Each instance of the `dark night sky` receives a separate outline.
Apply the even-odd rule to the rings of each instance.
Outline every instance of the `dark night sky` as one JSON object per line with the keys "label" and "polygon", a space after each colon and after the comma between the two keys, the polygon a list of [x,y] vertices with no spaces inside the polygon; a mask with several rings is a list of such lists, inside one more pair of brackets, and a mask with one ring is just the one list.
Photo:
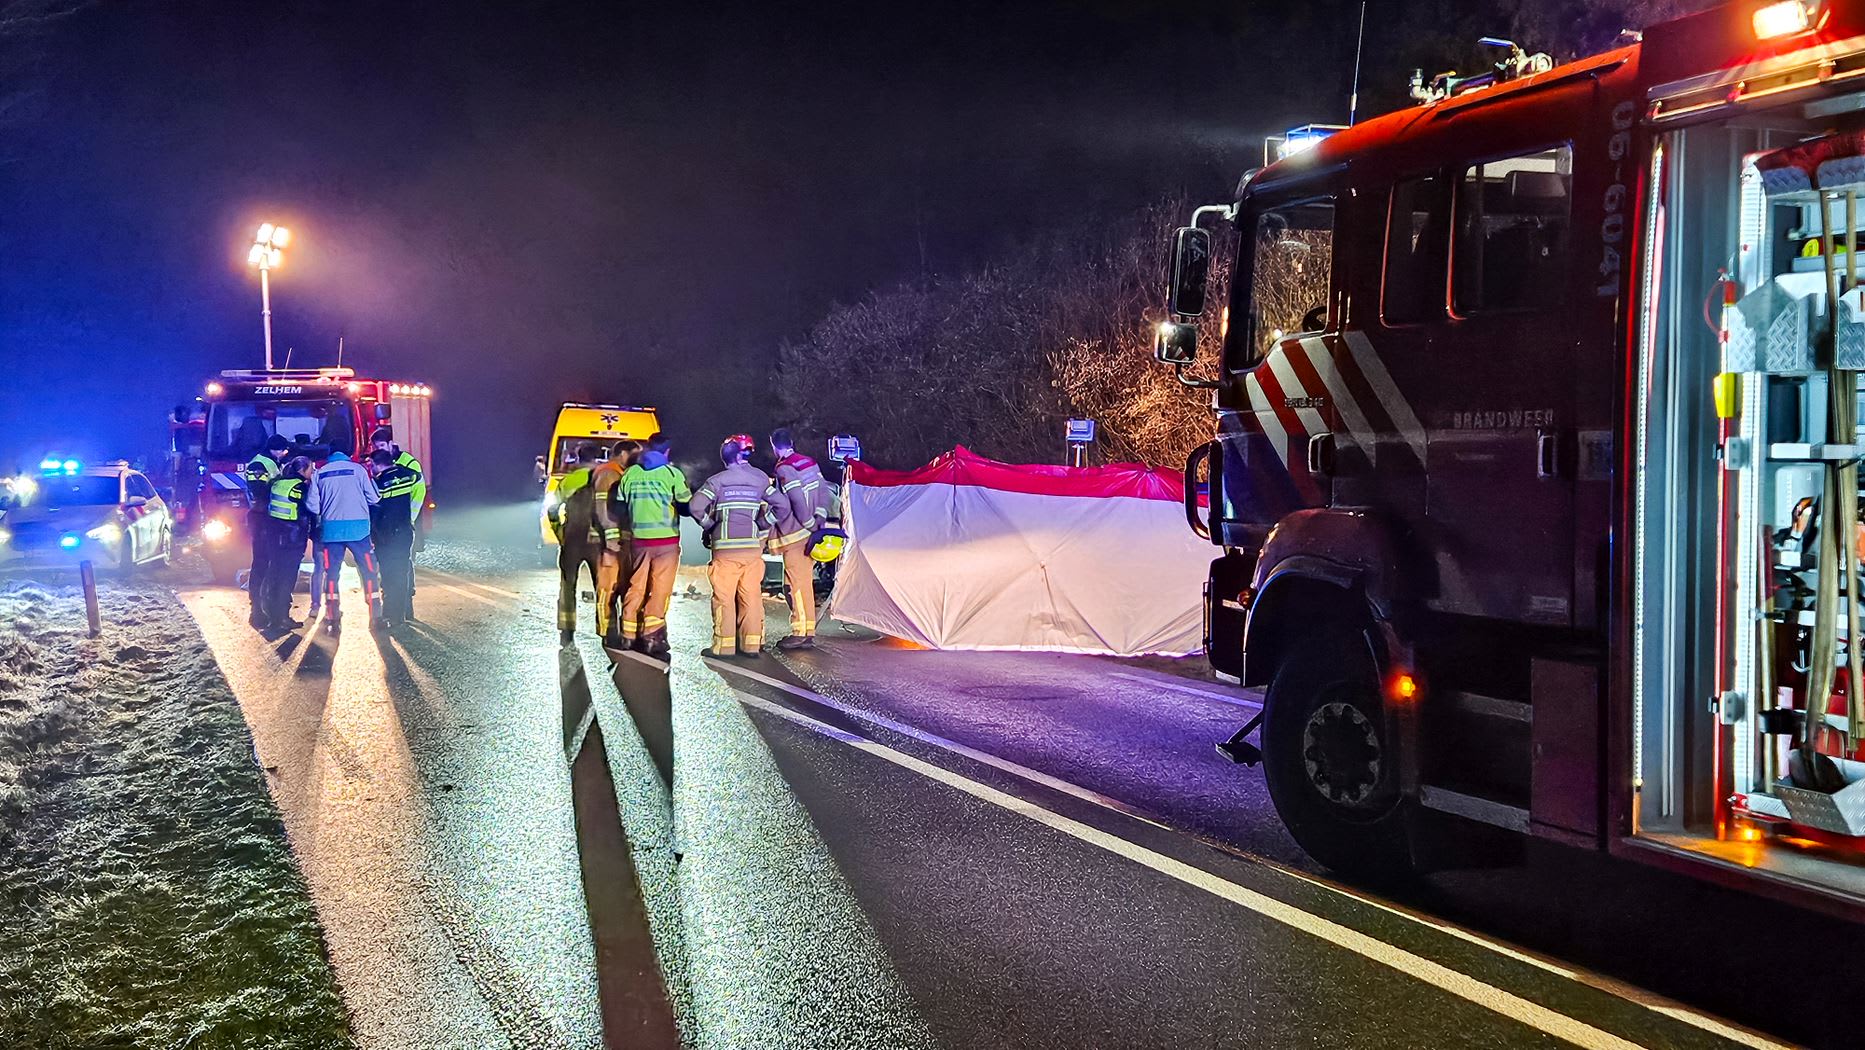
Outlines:
{"label": "dark night sky", "polygon": [[[0,133],[0,470],[54,447],[90,456],[150,454],[161,444],[163,414],[220,368],[261,365],[257,278],[244,265],[245,238],[262,218],[290,224],[298,237],[274,283],[275,342],[300,366],[332,362],[340,332],[358,370],[436,387],[437,484],[475,493],[522,492],[557,401],[584,397],[653,403],[689,449],[772,419],[762,390],[777,344],[801,331],[831,303],[920,273],[960,271],[1013,239],[1080,214],[1115,214],[1177,189],[1223,200],[1269,130],[1343,115],[1355,3],[1311,3],[1288,15],[1237,0],[1162,3],[616,4],[250,4],[124,0],[99,4],[10,49],[6,93],[27,92]],[[1300,47],[1265,46],[1297,32]]]}

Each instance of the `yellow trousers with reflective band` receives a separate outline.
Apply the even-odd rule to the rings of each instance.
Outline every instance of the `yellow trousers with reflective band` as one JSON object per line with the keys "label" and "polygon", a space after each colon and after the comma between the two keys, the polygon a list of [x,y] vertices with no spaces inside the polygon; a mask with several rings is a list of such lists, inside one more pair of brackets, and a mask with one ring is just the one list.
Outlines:
{"label": "yellow trousers with reflective band", "polygon": [[[604,545],[598,556],[596,575],[596,595],[598,620],[605,638],[609,636],[610,628],[615,625],[617,606],[621,602],[630,556],[627,543],[624,539],[621,551],[611,551]],[[625,631],[631,638],[634,631]]]}
{"label": "yellow trousers with reflective band", "polygon": [[780,547],[777,551],[782,554],[790,615],[790,627],[792,635],[813,636],[816,629],[816,604],[813,575],[814,561],[807,553],[808,534],[804,538]]}
{"label": "yellow trousers with reflective band", "polygon": [[761,585],[764,571],[761,553],[756,549],[715,551],[710,569],[710,580],[712,588],[713,650],[717,655],[733,655],[742,647],[744,651],[756,651],[762,647],[763,611]]}
{"label": "yellow trousers with reflective band", "polygon": [[679,564],[679,548],[677,544],[644,545],[632,544],[629,548],[629,575],[621,613],[620,632],[624,640],[632,641],[637,637],[652,635],[665,629],[667,611]]}

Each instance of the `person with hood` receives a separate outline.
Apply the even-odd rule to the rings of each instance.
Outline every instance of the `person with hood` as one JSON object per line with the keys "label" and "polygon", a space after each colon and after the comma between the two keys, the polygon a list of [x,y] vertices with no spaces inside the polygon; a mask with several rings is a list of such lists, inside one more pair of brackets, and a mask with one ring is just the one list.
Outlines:
{"label": "person with hood", "polygon": [[734,435],[721,444],[720,457],[725,468],[708,478],[690,500],[692,515],[707,535],[712,554],[711,570],[713,631],[712,645],[701,655],[717,658],[739,655],[754,659],[761,656],[763,621],[763,548],[774,517],[770,477],[747,461],[754,444],[747,435]]}
{"label": "person with hood", "polygon": [[324,578],[324,608],[326,629],[333,634],[340,630],[341,610],[339,595],[340,572],[346,551],[352,558],[361,574],[372,629],[382,626],[376,557],[370,539],[371,525],[370,508],[380,501],[380,494],[366,470],[341,451],[332,452],[326,464],[313,473],[303,506],[317,518],[320,567]]}
{"label": "person with hood", "polygon": [[684,474],[669,461],[670,440],[662,433],[652,435],[637,461],[624,472],[620,485],[630,539],[628,581],[621,613],[620,633],[624,645],[651,656],[664,657],[670,653],[665,619],[679,563],[679,518],[693,497]]}
{"label": "person with hood", "polygon": [[263,449],[253,455],[244,468],[243,479],[248,486],[248,525],[252,555],[247,584],[250,602],[249,625],[263,631],[269,627],[264,611],[264,595],[272,564],[272,540],[268,512],[272,483],[280,477],[281,463],[292,446],[284,436],[275,434],[265,441]]}
{"label": "person with hood", "polygon": [[814,574],[815,560],[808,554],[812,538],[830,519],[829,489],[820,466],[811,458],[796,451],[790,430],[781,427],[770,434],[773,454],[777,457],[773,482],[775,493],[772,501],[775,518],[770,537],[771,550],[782,555],[790,617],[790,634],[777,644],[780,649],[789,650],[813,647],[816,624],[816,608]]}

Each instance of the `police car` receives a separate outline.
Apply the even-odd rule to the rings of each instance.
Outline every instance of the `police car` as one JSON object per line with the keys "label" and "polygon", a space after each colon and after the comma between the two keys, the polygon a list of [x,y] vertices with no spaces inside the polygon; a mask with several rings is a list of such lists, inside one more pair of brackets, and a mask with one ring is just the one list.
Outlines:
{"label": "police car", "polygon": [[0,567],[12,568],[35,565],[74,565],[83,560],[129,572],[139,565],[166,564],[173,553],[174,521],[169,507],[146,477],[122,461],[87,467],[75,460],[46,459],[28,494],[0,515]]}

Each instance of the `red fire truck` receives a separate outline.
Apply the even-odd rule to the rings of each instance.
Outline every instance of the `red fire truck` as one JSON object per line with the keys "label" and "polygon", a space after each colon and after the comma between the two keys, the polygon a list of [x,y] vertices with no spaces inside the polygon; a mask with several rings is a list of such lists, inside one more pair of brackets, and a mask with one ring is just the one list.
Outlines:
{"label": "red fire truck", "polygon": [[[1309,854],[1337,870],[1383,875],[1434,863],[1434,852],[1484,836],[1483,825],[1633,857],[1858,919],[1865,915],[1865,689],[1849,680],[1861,577],[1858,462],[1864,454],[1865,301],[1853,250],[1865,235],[1865,1],[1749,0],[1653,27],[1607,53],[1560,66],[1501,41],[1497,67],[1480,77],[1413,78],[1419,106],[1332,132],[1304,128],[1273,162],[1243,177],[1235,202],[1203,208],[1175,235],[1168,312],[1155,352],[1189,384],[1212,387],[1217,432],[1187,463],[1189,501],[1208,473],[1209,509],[1187,502],[1194,528],[1220,548],[1206,586],[1207,650],[1220,676],[1267,688],[1258,749],[1241,732],[1220,747],[1239,761],[1262,761],[1277,811]],[[1233,224],[1238,242],[1218,362],[1191,375],[1212,241],[1201,220]]]}
{"label": "red fire truck", "polygon": [[[277,433],[292,441],[292,454],[307,455],[320,464],[336,451],[355,457],[368,451],[370,434],[378,427],[391,426],[397,444],[421,461],[432,485],[431,391],[427,385],[358,378],[350,368],[322,368],[306,370],[228,370],[206,384],[198,500],[202,548],[217,582],[230,583],[250,564],[251,542],[247,524],[248,490],[243,478],[244,465]],[[432,522],[432,501],[420,512],[423,530]],[[189,502],[185,493],[177,492],[178,500]]]}

